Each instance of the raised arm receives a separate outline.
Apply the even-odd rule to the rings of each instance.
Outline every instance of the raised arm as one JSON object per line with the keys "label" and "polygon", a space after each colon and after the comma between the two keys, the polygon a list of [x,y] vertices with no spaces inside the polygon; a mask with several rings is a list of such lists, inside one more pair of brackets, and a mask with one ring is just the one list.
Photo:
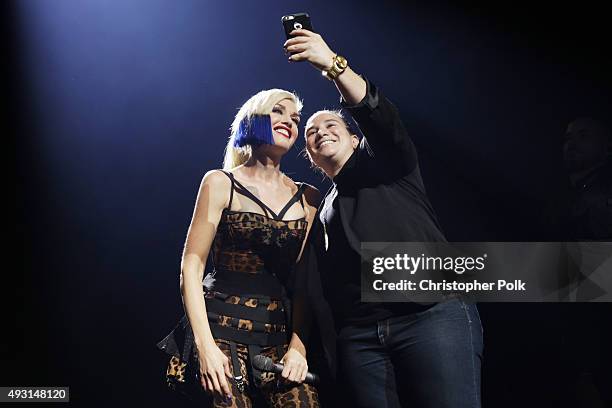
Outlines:
{"label": "raised arm", "polygon": [[[286,51],[292,53],[289,57],[289,61],[308,61],[317,69],[322,72],[330,69],[334,59],[337,54],[332,51],[319,34],[303,29],[295,30],[291,33],[294,37],[286,41],[284,45]],[[351,105],[358,104],[366,95],[366,81],[349,67],[345,71],[334,80],[337,88],[341,94],[344,101]]]}
{"label": "raised arm", "polygon": [[[342,97],[342,106],[355,119],[367,141],[368,145],[375,155],[383,155],[387,160],[390,156],[400,159],[403,167],[409,171],[413,170],[416,165],[417,159],[415,147],[403,124],[397,108],[370,82],[355,72],[349,66],[333,80]],[[289,61],[307,61],[321,72],[329,71],[334,63],[337,54],[332,51],[320,35],[306,30],[296,30],[291,33],[296,36],[285,42],[285,49],[291,53]]]}
{"label": "raised arm", "polygon": [[180,286],[186,313],[193,332],[199,360],[202,385],[207,392],[215,392],[224,397],[231,397],[231,391],[225,376],[232,377],[229,365],[229,360],[217,346],[212,335],[207,317],[203,289],[203,281],[205,265],[216,231],[223,210],[228,204],[231,185],[229,179],[217,170],[206,173],[201,183],[183,254],[181,268]]}

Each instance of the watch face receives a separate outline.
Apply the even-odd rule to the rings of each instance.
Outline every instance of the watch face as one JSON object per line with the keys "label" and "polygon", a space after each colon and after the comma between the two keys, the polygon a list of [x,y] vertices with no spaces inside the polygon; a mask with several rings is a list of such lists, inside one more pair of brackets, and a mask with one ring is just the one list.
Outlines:
{"label": "watch face", "polygon": [[346,68],[348,64],[347,60],[343,57],[338,55],[336,59],[337,65],[340,69],[344,69]]}

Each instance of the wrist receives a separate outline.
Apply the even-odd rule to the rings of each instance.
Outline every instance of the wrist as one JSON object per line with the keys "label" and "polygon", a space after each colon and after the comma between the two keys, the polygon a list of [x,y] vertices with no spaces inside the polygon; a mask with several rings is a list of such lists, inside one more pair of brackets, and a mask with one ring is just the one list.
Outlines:
{"label": "wrist", "polygon": [[216,346],[215,340],[214,339],[211,334],[209,335],[198,336],[194,334],[194,342],[196,345],[198,349],[203,351],[209,349],[214,346]]}
{"label": "wrist", "polygon": [[330,67],[327,69],[322,71],[322,75],[328,79],[332,81],[334,80],[344,72],[345,72],[348,67],[348,61],[343,57],[338,54],[335,54],[332,60]]}
{"label": "wrist", "polygon": [[322,68],[321,73],[326,72],[332,69],[334,64],[334,61],[337,55],[337,54],[333,52],[326,58],[327,60],[327,64]]}
{"label": "wrist", "polygon": [[293,350],[297,352],[305,358],[306,358],[306,350],[304,346],[303,345],[299,345],[293,344],[290,343],[288,347],[288,352],[291,350]]}

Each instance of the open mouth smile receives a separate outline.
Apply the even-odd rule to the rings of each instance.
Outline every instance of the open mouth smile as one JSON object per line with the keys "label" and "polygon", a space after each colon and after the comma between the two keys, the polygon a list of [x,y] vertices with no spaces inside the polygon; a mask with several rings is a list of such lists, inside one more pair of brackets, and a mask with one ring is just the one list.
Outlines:
{"label": "open mouth smile", "polygon": [[321,148],[325,146],[329,145],[336,142],[335,140],[331,139],[326,139],[321,141],[317,144],[317,148]]}
{"label": "open mouth smile", "polygon": [[290,139],[291,137],[291,131],[288,127],[281,125],[274,127],[274,131],[283,136],[286,138]]}

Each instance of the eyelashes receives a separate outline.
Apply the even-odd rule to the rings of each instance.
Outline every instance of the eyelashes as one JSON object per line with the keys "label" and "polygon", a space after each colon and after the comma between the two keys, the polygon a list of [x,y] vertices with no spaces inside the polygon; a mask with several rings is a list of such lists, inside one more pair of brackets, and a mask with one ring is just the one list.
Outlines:
{"label": "eyelashes", "polygon": [[[282,115],[283,114],[283,110],[279,108],[275,107],[272,110],[272,112]],[[291,120],[297,125],[295,126],[299,126],[300,122],[300,118],[296,117],[292,117]]]}

